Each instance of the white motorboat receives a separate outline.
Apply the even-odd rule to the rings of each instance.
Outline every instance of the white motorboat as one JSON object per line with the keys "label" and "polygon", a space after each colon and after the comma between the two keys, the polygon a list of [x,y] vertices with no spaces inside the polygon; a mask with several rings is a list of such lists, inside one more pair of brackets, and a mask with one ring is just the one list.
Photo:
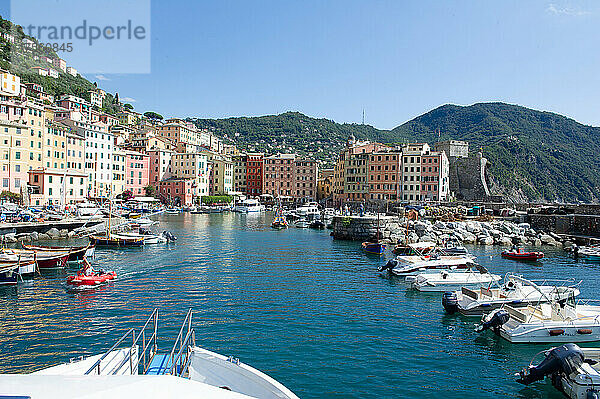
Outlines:
{"label": "white motorboat", "polygon": [[428,292],[442,292],[459,290],[464,287],[472,289],[478,289],[484,287],[489,287],[496,284],[502,277],[488,272],[482,267],[476,264],[479,270],[456,271],[444,270],[422,274],[418,274],[412,282],[411,286],[419,291]]}
{"label": "white motorboat", "polygon": [[167,243],[169,240],[163,235],[154,234],[150,233],[146,234],[142,234],[133,232],[125,232],[117,234],[123,237],[138,238],[143,238],[145,244],[152,244]]}
{"label": "white motorboat", "polygon": [[455,269],[465,270],[474,266],[475,264],[472,258],[460,256],[450,256],[446,257],[442,256],[441,257],[432,259],[416,261],[415,262],[409,261],[403,263],[396,258],[389,261],[384,265],[379,267],[379,271],[387,271],[391,274],[398,277],[403,277],[410,281],[415,280],[408,277],[413,277],[419,274],[430,273],[436,273],[442,270],[457,270]]}
{"label": "white motorboat", "polygon": [[243,213],[257,213],[265,211],[265,206],[261,204],[257,199],[249,198],[239,202],[236,206],[237,211]]}
{"label": "white motorboat", "polygon": [[46,368],[30,374],[0,374],[0,392],[11,397],[53,398],[74,397],[96,398],[107,397],[119,399],[138,397],[148,399],[172,397],[227,398],[297,399],[296,395],[279,382],[233,357],[227,357],[196,346],[195,333],[192,327],[192,311],[189,311],[170,352],[158,353],[158,310],[155,310],[140,330],[129,329],[106,353],[74,359],[70,362]]}
{"label": "white motorboat", "polygon": [[586,342],[600,341],[600,306],[588,304],[582,301],[576,301],[574,295],[570,295],[569,298],[556,301],[549,301],[521,308],[517,308],[507,305],[490,313],[482,318],[481,324],[475,329],[480,332],[490,329],[503,338],[514,343],[553,343]]}
{"label": "white motorboat", "polygon": [[94,204],[89,202],[83,202],[76,205],[76,216],[80,219],[98,219],[103,217],[103,213],[101,208]]}
{"label": "white motorboat", "polygon": [[142,217],[144,218],[133,219],[131,223],[136,224],[140,226],[141,227],[148,227],[150,226],[159,224],[159,222],[155,220],[152,220],[146,217]]}
{"label": "white motorboat", "polygon": [[300,228],[308,228],[310,224],[310,222],[305,218],[300,218],[294,223],[295,227]]}
{"label": "white motorboat", "polygon": [[295,209],[295,214],[300,218],[305,218],[308,220],[312,220],[320,217],[320,213],[317,202],[309,202]]}
{"label": "white motorboat", "polygon": [[553,386],[567,397],[573,399],[596,399],[600,397],[600,348],[581,348],[575,344],[571,343],[545,351],[545,357],[536,367],[531,364],[518,374],[517,382],[528,385],[549,376]]}
{"label": "white motorboat", "polygon": [[565,299],[572,295],[576,296],[580,293],[578,288],[579,284],[565,285],[573,282],[564,280],[544,281],[539,285],[532,281],[513,274],[507,274],[502,284],[496,287],[482,287],[475,290],[465,287],[458,291],[444,293],[442,297],[442,304],[447,313],[452,314],[458,311],[465,316],[480,316],[508,304],[516,308],[547,301]]}

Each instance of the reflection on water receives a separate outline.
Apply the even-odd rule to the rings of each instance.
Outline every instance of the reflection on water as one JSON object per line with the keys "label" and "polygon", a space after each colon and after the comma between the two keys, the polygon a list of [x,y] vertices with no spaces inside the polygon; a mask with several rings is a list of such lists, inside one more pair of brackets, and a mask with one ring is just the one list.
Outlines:
{"label": "reflection on water", "polygon": [[[81,355],[103,352],[130,327],[139,328],[155,306],[160,309],[160,349],[168,350],[189,307],[194,309],[196,333],[198,344],[226,355],[233,355],[276,378],[302,397],[412,397],[479,398],[483,397],[560,398],[547,382],[530,389],[516,384],[513,375],[547,345],[512,345],[490,334],[480,336],[472,330],[477,319],[444,315],[439,295],[423,295],[409,289],[402,280],[384,277],[375,270],[387,260],[361,254],[358,243],[332,240],[328,232],[291,228],[282,232],[269,228],[269,216],[228,214],[198,215],[161,215],[159,228],[173,231],[179,239],[175,244],[149,246],[142,249],[98,250],[95,261],[99,267],[117,272],[118,278],[114,283],[91,291],[71,292],[63,285],[68,271],[59,270],[46,273],[34,280],[0,290],[0,369],[4,372],[27,372]],[[582,297],[596,298],[600,280],[596,265],[576,263],[558,250],[546,249],[547,259],[538,264],[527,264],[501,259],[498,248],[474,247],[474,251],[481,263],[495,273],[517,272],[531,278],[583,278]]]}

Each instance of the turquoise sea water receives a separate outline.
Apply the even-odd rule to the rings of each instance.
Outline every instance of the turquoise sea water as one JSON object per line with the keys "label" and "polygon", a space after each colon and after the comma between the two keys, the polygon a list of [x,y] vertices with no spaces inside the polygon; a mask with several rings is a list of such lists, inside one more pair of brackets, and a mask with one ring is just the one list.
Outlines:
{"label": "turquoise sea water", "polygon": [[[140,327],[155,306],[160,309],[159,348],[168,351],[188,309],[193,308],[197,343],[205,348],[227,355],[232,355],[275,378],[303,398],[394,397],[494,398],[499,397],[538,398],[561,398],[547,382],[527,388],[514,382],[513,373],[528,364],[532,356],[549,345],[515,345],[502,340],[489,332],[481,336],[472,331],[477,319],[445,315],[440,303],[440,295],[415,293],[399,280],[381,276],[375,269],[386,260],[363,254],[356,242],[334,241],[327,231],[300,230],[273,231],[269,226],[271,215],[249,216],[233,214],[193,215],[160,215],[160,229],[172,230],[179,239],[175,244],[149,246],[143,249],[97,250],[95,265],[118,272],[119,279],[111,285],[83,293],[69,293],[63,284],[68,271],[51,272],[15,287],[0,289],[0,373],[30,372],[84,354],[102,353],[128,329]],[[599,298],[600,273],[596,265],[574,263],[562,251],[545,248],[547,257],[540,265],[501,260],[498,248],[472,247],[478,261],[495,273],[518,272],[529,278],[566,278],[583,279],[582,298]]]}

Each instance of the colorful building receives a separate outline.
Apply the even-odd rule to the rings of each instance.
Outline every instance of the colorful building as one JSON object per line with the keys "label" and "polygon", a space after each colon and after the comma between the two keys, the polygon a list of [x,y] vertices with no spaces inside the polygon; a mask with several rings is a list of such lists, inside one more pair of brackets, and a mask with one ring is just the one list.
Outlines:
{"label": "colorful building", "polygon": [[145,192],[144,188],[149,185],[150,178],[149,174],[150,162],[150,156],[147,154],[131,151],[125,151],[126,155],[125,174],[125,190],[128,190],[132,192],[134,196],[144,196]]}
{"label": "colorful building", "polygon": [[264,154],[260,153],[248,153],[246,156],[246,187],[245,194],[250,197],[260,196],[263,192],[264,166]]}

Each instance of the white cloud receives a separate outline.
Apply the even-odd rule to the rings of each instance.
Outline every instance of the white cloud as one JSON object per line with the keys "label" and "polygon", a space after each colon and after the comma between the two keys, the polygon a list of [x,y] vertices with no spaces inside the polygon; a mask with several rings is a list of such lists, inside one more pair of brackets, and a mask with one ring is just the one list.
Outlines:
{"label": "white cloud", "polygon": [[99,75],[95,75],[95,78],[101,81],[109,81],[110,79],[104,75],[100,74]]}
{"label": "white cloud", "polygon": [[588,11],[582,10],[569,7],[561,7],[552,3],[547,6],[546,11],[556,15],[580,16],[588,15],[591,13]]}
{"label": "white cloud", "polygon": [[120,98],[120,102],[132,103],[136,102],[136,99],[129,97],[122,97],[124,98]]}

